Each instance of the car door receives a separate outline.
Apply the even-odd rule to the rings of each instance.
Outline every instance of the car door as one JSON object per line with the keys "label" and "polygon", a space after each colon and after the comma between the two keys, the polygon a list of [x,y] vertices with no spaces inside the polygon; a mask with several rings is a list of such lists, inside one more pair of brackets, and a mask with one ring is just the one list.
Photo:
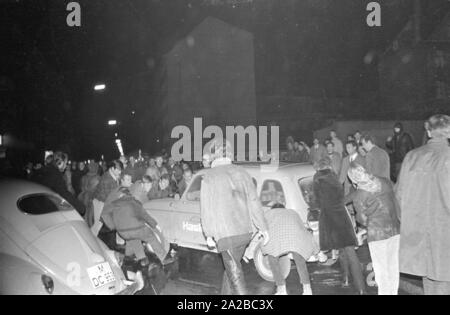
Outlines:
{"label": "car door", "polygon": [[203,250],[207,250],[206,241],[201,225],[200,202],[200,197],[201,185],[203,178],[203,174],[199,174],[193,178],[192,181],[181,198],[173,207],[173,223],[175,227],[175,235],[177,240],[177,244],[183,247],[192,248]]}

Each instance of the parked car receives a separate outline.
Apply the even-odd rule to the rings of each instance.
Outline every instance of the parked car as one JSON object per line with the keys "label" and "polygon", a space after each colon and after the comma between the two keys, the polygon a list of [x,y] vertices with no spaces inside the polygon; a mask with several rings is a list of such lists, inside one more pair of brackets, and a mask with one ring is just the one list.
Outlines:
{"label": "parked car", "polygon": [[74,208],[56,193],[45,187],[29,182],[14,180],[2,180],[0,186],[0,294],[30,294],[34,295],[85,294],[104,294],[108,295],[117,294],[134,294],[141,286],[136,282],[127,281],[120,267],[114,252],[108,250],[106,246],[93,235],[83,219]]}
{"label": "parked car", "polygon": [[[314,234],[318,238],[318,216],[313,214],[317,212],[309,206],[314,204],[312,189],[313,178],[315,171],[311,164],[290,164],[282,163],[278,165],[259,163],[245,163],[241,165],[251,176],[255,184],[263,206],[267,207],[271,201],[278,201],[285,203],[286,208],[295,210]],[[195,174],[189,186],[178,200],[173,198],[152,200],[144,205],[145,209],[157,220],[169,242],[181,247],[217,253],[216,249],[208,248],[201,224],[200,207],[200,193],[202,180],[208,169],[204,169]],[[259,274],[266,280],[273,281],[273,276],[266,259],[261,253],[259,235],[255,235],[245,254],[247,260],[253,259]],[[282,260],[283,271],[287,278],[290,268],[290,260],[287,256]]]}

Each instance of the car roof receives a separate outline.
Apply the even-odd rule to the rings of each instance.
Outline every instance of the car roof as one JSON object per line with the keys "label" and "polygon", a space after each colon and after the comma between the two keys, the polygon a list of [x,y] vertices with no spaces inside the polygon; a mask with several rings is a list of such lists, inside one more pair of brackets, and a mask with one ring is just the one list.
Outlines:
{"label": "car roof", "polygon": [[39,184],[23,180],[15,179],[2,179],[0,182],[0,216],[8,218],[11,214],[17,212],[17,201],[22,197],[26,195],[41,193],[55,194],[52,190],[46,187]]}
{"label": "car roof", "polygon": [[[289,163],[281,162],[278,164],[274,164],[259,162],[247,162],[245,163],[233,163],[236,165],[241,166],[251,174],[251,175],[258,172],[270,173],[270,172],[274,173],[278,176],[296,177],[299,175],[302,177],[314,176],[315,171],[311,163]],[[210,169],[203,169],[199,171],[198,170],[197,174],[203,175],[207,173]]]}
{"label": "car roof", "polygon": [[17,204],[18,200],[24,196],[36,194],[46,194],[58,196],[55,192],[48,188],[39,184],[23,180],[13,179],[2,179],[0,182],[0,226],[6,227],[10,236],[21,244],[21,246],[36,239],[44,229],[59,222],[68,220],[74,217],[70,214],[76,214],[75,210],[64,213],[60,212],[50,213],[45,215],[45,220],[39,218],[42,216],[35,216],[26,214],[20,211]]}

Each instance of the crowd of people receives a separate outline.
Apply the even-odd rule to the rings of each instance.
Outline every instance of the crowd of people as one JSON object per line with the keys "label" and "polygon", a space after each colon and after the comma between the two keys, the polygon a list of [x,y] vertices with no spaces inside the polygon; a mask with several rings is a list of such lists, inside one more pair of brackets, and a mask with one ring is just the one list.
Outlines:
{"label": "crowd of people", "polygon": [[[94,234],[104,241],[107,246],[114,250],[124,252],[127,257],[135,257],[144,266],[150,264],[143,245],[148,243],[150,251],[164,264],[172,261],[168,255],[169,251],[169,244],[165,241],[163,233],[157,223],[143,208],[143,204],[150,200],[170,197],[179,198],[183,193],[191,181],[194,171],[203,166],[196,163],[178,162],[163,153],[152,157],[145,157],[123,156],[119,159],[106,163],[104,161],[70,162],[67,154],[63,152],[48,152],[43,165],[27,165],[25,175],[30,180],[47,186],[67,200],[84,218]],[[208,168],[208,161],[204,160],[204,165]]]}
{"label": "crowd of people", "polygon": [[[363,163],[362,159],[368,161],[368,171],[374,175],[381,176],[396,181],[403,161],[407,153],[414,148],[414,142],[411,135],[405,131],[401,123],[395,123],[393,130],[393,135],[387,138],[385,144],[387,151],[381,149],[378,145],[374,135],[369,133],[362,133],[358,130],[351,134],[348,134],[346,140],[342,141],[337,135],[336,130],[331,130],[328,138],[323,141],[315,137],[311,148],[304,141],[297,141],[290,135],[286,140],[286,146],[287,150],[281,156],[281,161],[287,162],[304,163],[317,163],[323,158],[328,156],[331,159],[333,171],[343,180],[347,179],[348,164],[357,158],[358,162]],[[425,136],[427,127],[425,125]]]}
{"label": "crowd of people", "polygon": [[[379,295],[398,295],[401,272],[422,277],[425,294],[450,294],[450,253],[449,249],[450,229],[449,211],[450,207],[450,116],[436,114],[426,122],[426,137],[423,145],[414,149],[409,135],[405,134],[398,123],[394,128],[394,134],[386,143],[391,155],[377,145],[372,135],[358,132],[348,137],[345,148],[333,130],[325,146],[316,138],[313,147],[309,148],[302,142],[296,142],[290,137],[287,142],[288,152],[281,158],[286,161],[313,162],[316,172],[313,182],[314,199],[320,211],[319,223],[320,239],[319,244],[320,251],[338,251],[344,286],[348,286],[351,279],[359,295],[367,294],[360,261],[355,250],[359,244],[351,214],[355,214],[357,223],[365,228]],[[276,294],[282,295],[287,294],[286,285],[280,271],[279,258],[284,255],[292,254],[296,264],[304,294],[312,293],[305,261],[314,253],[314,240],[302,234],[303,223],[298,224],[300,218],[282,204],[275,204],[269,209],[262,210],[251,179],[241,167],[232,164],[233,157],[226,154],[229,148],[219,146],[215,150],[218,154],[211,163],[213,171],[206,174],[203,180],[201,206],[202,225],[210,247],[216,247],[221,254],[225,268],[222,294],[246,294],[246,284],[241,264],[245,249],[256,229],[263,239],[263,252],[268,256],[277,287]],[[392,175],[390,164],[393,156],[395,167]],[[398,176],[395,188],[391,178]]]}
{"label": "crowd of people", "polygon": [[360,244],[354,228],[358,225],[365,228],[379,294],[390,295],[398,294],[400,272],[424,277],[425,294],[450,294],[450,252],[449,248],[450,230],[450,116],[436,114],[426,122],[426,136],[423,145],[415,149],[411,136],[405,132],[400,124],[394,125],[394,134],[386,142],[387,152],[377,145],[373,135],[357,131],[347,137],[345,145],[332,130],[328,139],[322,143],[316,138],[311,147],[290,137],[287,140],[287,152],[281,156],[283,161],[312,163],[316,171],[313,181],[314,202],[320,211],[319,221],[320,241],[317,245],[298,215],[276,199],[263,209],[252,179],[241,166],[234,164],[227,142],[215,144],[214,153],[205,157],[202,165],[175,160],[169,156],[161,154],[154,157],[124,157],[107,163],[94,161],[69,163],[67,154],[60,152],[49,154],[42,165],[28,165],[26,173],[28,179],[44,184],[62,196],[84,217],[91,230],[111,248],[124,250],[127,255],[133,255],[144,264],[148,264],[143,243],[147,245],[163,264],[170,261],[169,246],[158,223],[144,210],[143,205],[149,200],[168,197],[179,198],[191,182],[194,172],[200,168],[212,168],[204,176],[201,188],[201,222],[208,246],[216,248],[221,255],[225,267],[222,294],[247,294],[241,262],[245,251],[256,231],[264,239],[262,252],[268,256],[277,287],[277,294],[287,294],[285,281],[281,274],[279,262],[282,255],[291,254],[297,266],[304,294],[313,294],[306,263],[311,254],[331,252],[342,268],[343,286],[349,286],[351,280],[359,295],[367,292],[356,249]]}

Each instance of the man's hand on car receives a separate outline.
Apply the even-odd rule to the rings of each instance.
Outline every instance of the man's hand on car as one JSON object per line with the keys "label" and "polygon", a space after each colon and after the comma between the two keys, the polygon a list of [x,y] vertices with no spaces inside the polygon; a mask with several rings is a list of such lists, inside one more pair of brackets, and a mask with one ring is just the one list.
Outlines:
{"label": "man's hand on car", "polygon": [[214,248],[216,247],[216,243],[213,239],[212,237],[207,237],[207,246],[210,248]]}

